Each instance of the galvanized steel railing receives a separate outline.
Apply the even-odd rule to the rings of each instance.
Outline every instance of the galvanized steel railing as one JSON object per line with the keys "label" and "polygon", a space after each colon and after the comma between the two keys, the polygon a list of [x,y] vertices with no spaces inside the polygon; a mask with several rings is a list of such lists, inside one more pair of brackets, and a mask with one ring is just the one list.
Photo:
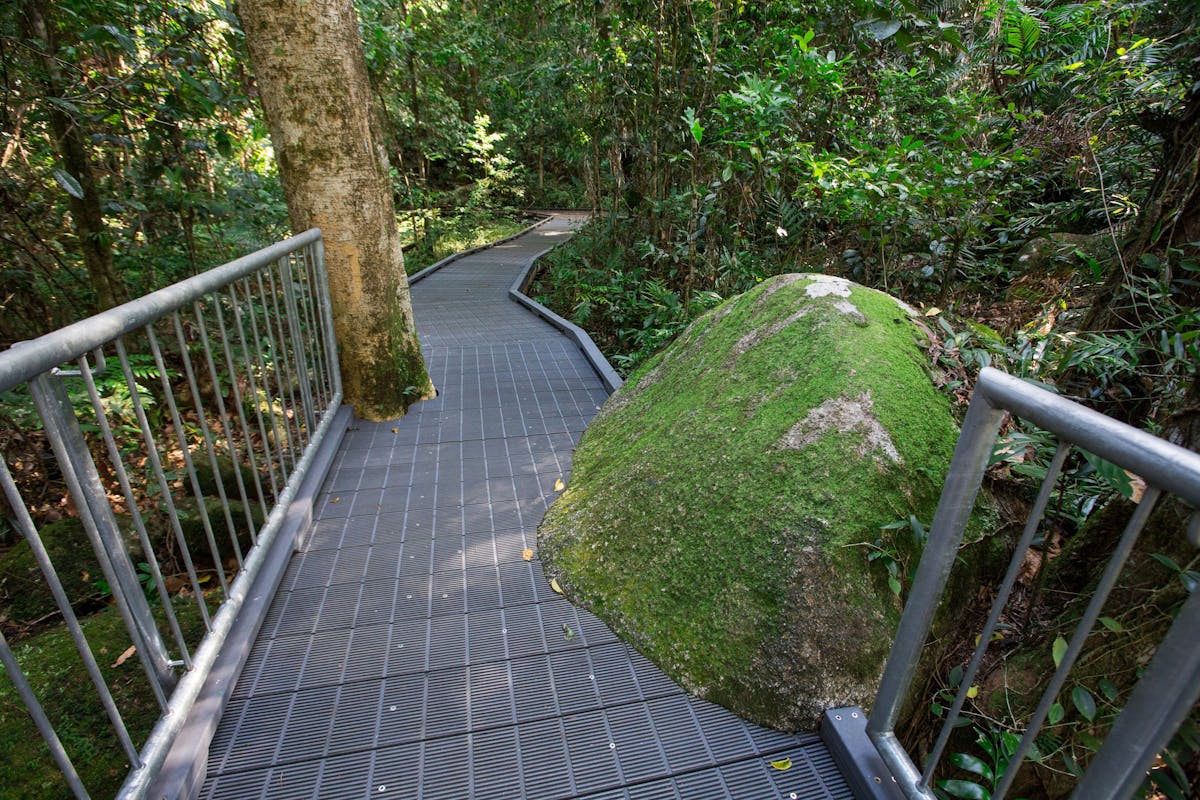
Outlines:
{"label": "galvanized steel railing", "polygon": [[[7,460],[0,467],[0,482],[19,529],[40,568],[131,769],[119,797],[143,797],[186,718],[231,627],[317,446],[331,425],[342,396],[320,231],[315,229],[0,354],[0,391],[33,407],[69,498],[68,515],[78,515],[161,716],[144,741],[135,741],[106,683],[75,611],[80,599],[68,596]],[[0,659],[76,798],[89,795],[1,630]],[[190,542],[181,519],[187,516],[196,531]],[[202,632],[189,640],[183,617]]]}
{"label": "galvanized steel railing", "polygon": [[[1147,486],[1036,708],[1002,778],[990,796],[995,800],[1005,797],[1092,630],[1138,536],[1162,494],[1172,493],[1194,508],[1200,508],[1200,455],[1128,426],[988,367],[977,383],[939,503],[866,730],[907,799],[935,800],[931,781],[1039,526],[1070,448],[1079,447],[1141,477]],[[1060,441],[964,676],[923,772],[914,765],[894,731],[972,510],[1006,411],[1057,436]],[[1143,781],[1152,762],[1200,698],[1200,590],[1192,590],[1072,796],[1080,800],[1116,800],[1131,797]],[[1187,535],[1192,546],[1200,548],[1200,512],[1192,513]]]}

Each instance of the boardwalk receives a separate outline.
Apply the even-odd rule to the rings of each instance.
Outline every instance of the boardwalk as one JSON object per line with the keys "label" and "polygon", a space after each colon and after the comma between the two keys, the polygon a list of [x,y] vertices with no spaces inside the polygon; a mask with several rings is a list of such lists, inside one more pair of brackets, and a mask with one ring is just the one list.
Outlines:
{"label": "boardwalk", "polygon": [[[396,423],[354,423],[347,433],[319,503],[319,517],[301,552],[294,556],[211,747],[204,800],[255,798],[373,798],[662,800],[852,798],[816,736],[794,737],[759,729],[710,704],[692,698],[590,616],[550,590],[536,560],[525,562],[522,551],[536,548],[536,528],[560,481],[568,480],[572,450],[607,393],[573,341],[508,299],[505,292],[533,255],[570,235],[567,220],[558,218],[517,240],[457,261],[414,286],[413,295],[425,357],[440,394]],[[781,772],[768,763],[786,758],[793,764]]]}

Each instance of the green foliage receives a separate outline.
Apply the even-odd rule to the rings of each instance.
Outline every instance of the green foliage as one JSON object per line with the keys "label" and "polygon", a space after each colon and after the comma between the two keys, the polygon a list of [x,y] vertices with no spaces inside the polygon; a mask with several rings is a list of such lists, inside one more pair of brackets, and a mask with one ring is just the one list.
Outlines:
{"label": "green foliage", "polygon": [[[29,638],[13,650],[92,797],[114,796],[126,777],[128,766],[103,709],[66,628],[56,627]],[[51,797],[67,797],[70,793],[8,678],[0,678],[0,754],[0,785],[4,786],[4,797],[16,800],[40,800]],[[110,606],[83,620],[83,631],[134,741],[142,743],[159,716],[159,708],[135,658],[117,664],[130,642],[117,607]],[[187,640],[194,644],[204,630],[194,602],[180,602],[175,609]],[[154,612],[161,617],[161,605]]]}
{"label": "green foliage", "polygon": [[404,255],[406,272],[411,275],[440,260],[458,252],[505,238],[518,232],[525,226],[524,222],[505,216],[487,214],[480,209],[446,217],[436,213],[430,214],[421,226],[409,226],[409,241],[405,247]]}
{"label": "green foliage", "polygon": [[1018,746],[1019,738],[1011,733],[993,728],[989,730],[976,729],[975,743],[983,754],[983,758],[961,752],[951,754],[947,760],[954,767],[972,775],[973,779],[944,779],[937,782],[937,794],[942,798],[952,797],[967,800],[990,800],[996,787]]}
{"label": "green foliage", "polygon": [[[97,205],[104,221],[103,246],[112,253],[114,272],[131,295],[149,291],[267,243],[284,231],[284,213],[265,132],[249,98],[241,34],[236,18],[223,5],[193,0],[181,3],[96,2],[39,3],[57,49],[42,56],[49,43],[37,39],[15,7],[0,19],[0,53],[4,74],[0,142],[5,168],[0,184],[0,250],[0,296],[4,310],[0,339],[28,338],[75,319],[97,302],[80,254],[70,201]],[[54,113],[67,115],[67,124],[82,133],[96,194],[85,197],[83,179],[66,163],[51,122]],[[46,59],[53,59],[56,72],[49,72]]]}
{"label": "green foliage", "polygon": [[523,199],[524,190],[520,185],[522,170],[513,160],[497,150],[497,144],[504,140],[505,134],[489,131],[491,120],[487,114],[476,114],[473,123],[473,133],[464,146],[470,157],[470,161],[478,171],[472,184],[467,206],[468,211],[480,210],[494,212],[501,209],[510,209]]}

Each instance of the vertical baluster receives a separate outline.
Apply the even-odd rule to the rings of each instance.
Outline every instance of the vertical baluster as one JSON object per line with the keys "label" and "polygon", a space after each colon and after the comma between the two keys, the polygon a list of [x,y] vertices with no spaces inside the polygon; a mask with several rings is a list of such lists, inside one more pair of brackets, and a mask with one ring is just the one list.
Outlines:
{"label": "vertical baluster", "polygon": [[277,397],[281,407],[281,424],[286,440],[286,451],[293,470],[298,459],[296,453],[296,444],[293,440],[291,426],[288,416],[287,399],[284,392],[284,374],[285,362],[281,354],[281,348],[276,339],[275,328],[271,323],[271,311],[266,287],[263,280],[263,269],[255,273],[263,306],[263,330],[268,340]]}
{"label": "vertical baluster", "polygon": [[[207,417],[206,411],[190,355],[179,312],[172,312],[172,318],[175,332],[199,424],[206,454],[213,474],[213,481],[218,494],[219,503],[239,569],[242,564],[242,556],[221,475],[215,445]],[[223,590],[228,593],[227,579],[222,568],[219,550],[215,548],[214,552]],[[205,518],[209,519],[201,486],[198,481],[193,485],[197,493],[197,501],[201,507],[205,507]],[[212,543],[216,547],[215,536]]]}
{"label": "vertical baluster", "polygon": [[[40,536],[5,462],[0,459],[0,487],[16,517],[17,526],[28,545],[49,587],[87,672],[95,688],[125,755],[135,767],[140,764],[138,754],[111,693],[105,681],[70,601],[45,548]],[[19,670],[11,667],[6,663],[10,676],[16,676]]]}
{"label": "vertical baluster", "polygon": [[960,682],[957,694],[950,710],[947,714],[938,737],[927,759],[921,783],[926,788],[930,786],[932,777],[967,697],[995,629],[1024,563],[1028,551],[1038,530],[1070,448],[1067,444],[1060,441],[1048,467],[1033,508],[1028,516],[1024,529],[1011,558],[1007,572],[998,590],[989,616],[981,633],[972,659]]}
{"label": "vertical baluster", "polygon": [[308,361],[313,370],[313,392],[314,412],[324,412],[328,405],[328,399],[326,395],[326,372],[320,345],[320,331],[312,304],[312,283],[310,245],[298,251],[297,258],[302,267],[303,280],[297,280],[299,304],[303,314],[305,335],[304,339]]}
{"label": "vertical baluster", "polygon": [[[258,326],[253,294],[248,278],[241,283],[246,296],[247,308],[247,316],[250,321],[253,343],[251,348],[261,377],[263,397],[267,408],[267,416],[270,427],[270,435],[263,431],[263,440],[270,469],[269,473],[275,502],[278,500],[282,485],[286,483],[288,475],[287,465],[284,457],[285,443],[277,440],[279,425],[275,418],[274,403],[271,393],[270,380],[263,354],[262,340]],[[275,448],[278,453],[278,467],[281,479],[276,480],[276,459],[271,458],[270,445],[275,440]],[[258,413],[260,430],[263,425],[261,410],[256,401],[256,411]]]}
{"label": "vertical baluster", "polygon": [[326,270],[323,238],[319,238],[313,243],[313,248],[320,301],[320,310],[325,337],[326,359],[330,366],[331,387],[334,394],[340,396],[342,392],[342,385],[337,347],[336,333],[332,315],[331,298]]}
{"label": "vertical baluster", "polygon": [[1003,800],[1014,781],[1020,766],[1030,751],[1052,705],[1064,686],[1070,671],[1083,648],[1133,548],[1161,493],[1158,489],[1152,487],[1147,489],[1132,515],[1080,620],[1071,636],[1068,646],[1049,682],[1036,709],[1027,724],[1025,732],[992,794],[995,800]]}
{"label": "vertical baluster", "polygon": [[[316,417],[311,388],[311,380],[306,355],[306,345],[304,337],[304,327],[301,323],[301,315],[297,301],[294,276],[295,270],[295,256],[280,262],[281,278],[284,293],[285,309],[288,321],[288,328],[291,333],[293,358],[296,362],[296,369],[307,436],[309,440],[316,423]],[[286,275],[283,270],[284,263],[289,264]]]}
{"label": "vertical baluster", "polygon": [[[131,514],[139,540],[147,561],[155,588],[180,651],[185,668],[191,668],[189,651],[162,575],[158,559],[149,536],[122,457],[118,448],[101,401],[87,358],[82,356],[79,360],[81,376],[85,382],[88,393],[107,451],[121,490]],[[129,381],[131,376],[126,376],[126,381],[131,397],[140,405],[140,397],[137,384]]]}
{"label": "vertical baluster", "polygon": [[[170,482],[165,474],[157,443],[152,432],[140,398],[135,393],[132,400],[148,456],[160,488],[160,500],[164,505],[206,630],[211,630],[211,621],[194,563],[181,525]],[[146,326],[145,331],[158,371],[170,414],[185,457],[187,458],[187,446],[164,359],[151,326]],[[118,339],[115,343],[122,368],[127,382],[134,379],[122,340]]]}
{"label": "vertical baluster", "polygon": [[[225,443],[235,479],[235,484],[242,507],[248,534],[252,545],[257,542],[257,531],[253,518],[249,499],[241,472],[242,467],[220,384],[221,376],[217,369],[212,353],[211,343],[201,305],[198,301],[193,304],[194,314],[198,325],[207,368],[213,382],[215,402],[224,434]],[[244,566],[236,529],[230,519],[232,537],[239,567]],[[222,501],[225,505],[227,518],[230,514],[224,493],[224,481],[218,471],[216,478],[218,486],[222,491]],[[219,294],[212,296],[212,302],[219,308],[221,299]],[[221,325],[221,334],[227,346],[227,333]],[[230,371],[229,380],[236,385],[236,376]]]}
{"label": "vertical baluster", "polygon": [[[206,505],[204,495],[195,467],[183,420],[172,392],[168,397],[168,402],[193,496],[197,503],[197,510],[222,591],[228,593],[228,586],[222,563],[221,553],[217,543]],[[181,358],[184,364],[190,391],[194,397],[199,395],[190,361],[186,353],[186,342],[180,340]],[[182,335],[177,314],[173,314],[177,337],[181,339]],[[153,348],[157,348],[157,340],[151,328],[147,327]],[[202,410],[199,418],[203,420]]]}
{"label": "vertical baluster", "polygon": [[1,629],[0,632],[0,662],[4,667],[56,763],[73,794],[80,800],[89,800],[90,797],[46,714],[18,663]]}
{"label": "vertical baluster", "polygon": [[[233,356],[233,350],[221,306],[221,298],[218,294],[214,299],[218,323],[221,333],[226,369],[231,378],[234,401],[237,410],[240,427],[244,441],[257,499],[264,519],[268,516],[269,511],[265,498],[250,428],[245,412],[245,402],[238,380],[237,366]],[[248,361],[238,308],[231,286],[227,287],[233,315],[239,326],[238,339],[243,355],[242,364],[247,382],[253,395],[255,385],[251,367]]]}
{"label": "vertical baluster", "polygon": [[275,326],[278,337],[277,341],[279,345],[278,358],[283,368],[283,373],[286,379],[287,397],[280,396],[291,413],[288,418],[294,423],[296,437],[295,442],[298,450],[302,453],[307,444],[302,417],[297,411],[298,405],[295,395],[296,381],[293,373],[286,343],[288,339],[284,327],[287,318],[279,309],[279,296],[280,290],[276,282],[275,274],[277,270],[282,274],[281,261],[276,261],[266,269],[266,272],[271,290],[270,295]]}
{"label": "vertical baluster", "polygon": [[167,709],[166,691],[174,685],[175,679],[166,650],[122,539],[116,520],[65,389],[58,377],[44,372],[30,381],[29,385],[46,433],[82,522],[127,628],[160,707]]}

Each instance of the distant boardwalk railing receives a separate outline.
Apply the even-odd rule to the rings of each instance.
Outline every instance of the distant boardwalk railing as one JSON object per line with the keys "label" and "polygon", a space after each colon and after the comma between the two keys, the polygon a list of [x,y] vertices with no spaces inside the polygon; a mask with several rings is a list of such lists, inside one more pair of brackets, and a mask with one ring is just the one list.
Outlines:
{"label": "distant boardwalk railing", "polygon": [[[1162,494],[1174,494],[1193,509],[1200,508],[1200,455],[988,367],[978,381],[881,684],[865,730],[895,778],[895,784],[861,776],[849,777],[864,798],[902,797],[908,800],[934,800],[933,777],[1004,611],[1072,448],[1085,450],[1140,477],[1147,485],[1065,649],[1056,655],[1056,668],[1002,773],[995,774],[989,797],[999,800],[1010,790],[1023,760],[1035,754],[1035,744],[1056,702],[1065,705],[1061,693],[1138,538]],[[987,620],[978,636],[975,652],[959,682],[957,694],[923,770],[914,765],[893,731],[909,698],[913,678],[989,462],[1006,411],[1057,437],[1057,448]],[[1081,800],[1115,800],[1132,797],[1146,778],[1147,770],[1200,698],[1200,590],[1187,585],[1187,593],[1168,630],[1071,797]],[[1192,547],[1200,547],[1200,511],[1192,511],[1187,536]]]}
{"label": "distant boardwalk railing", "polygon": [[[144,797],[197,699],[272,544],[289,522],[289,508],[342,399],[320,231],[316,229],[1,353],[0,389],[5,399],[5,423],[19,436],[8,436],[0,480],[17,527],[58,608],[25,629],[40,630],[47,616],[60,615],[76,646],[80,680],[90,679],[110,727],[90,734],[121,750],[131,767],[118,797]],[[62,721],[47,713],[0,628],[0,660],[74,796],[90,796],[56,730]],[[141,675],[132,691],[124,673],[117,688],[108,663],[99,664],[81,618],[114,603],[128,635],[123,643],[105,642],[105,659],[140,663]],[[90,549],[99,572],[86,596],[80,596],[74,575],[57,571],[51,555]],[[147,699],[150,714],[128,720],[129,691]]]}

